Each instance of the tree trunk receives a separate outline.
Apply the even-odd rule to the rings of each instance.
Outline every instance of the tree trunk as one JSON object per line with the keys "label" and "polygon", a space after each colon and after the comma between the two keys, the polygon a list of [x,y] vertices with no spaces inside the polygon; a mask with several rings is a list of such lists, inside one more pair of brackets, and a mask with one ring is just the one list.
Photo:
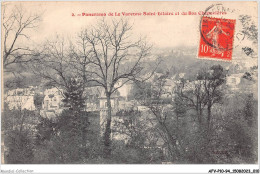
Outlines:
{"label": "tree trunk", "polygon": [[22,117],[19,131],[20,135],[22,133],[24,121],[25,121],[25,113],[24,113],[20,110],[21,117]]}
{"label": "tree trunk", "polygon": [[210,129],[210,125],[211,115],[211,104],[209,104],[207,108],[208,114],[207,118],[207,122],[208,130]]}
{"label": "tree trunk", "polygon": [[200,116],[199,122],[201,126],[202,124],[202,114],[203,110],[200,102],[199,107],[199,118]]}
{"label": "tree trunk", "polygon": [[173,139],[173,138],[170,132],[165,124],[161,123],[162,127],[163,127],[164,131],[166,134],[168,142],[167,141],[168,147],[171,152],[172,158],[171,156],[172,162],[173,162],[179,159],[180,155],[179,151],[178,151],[176,143],[176,139]]}
{"label": "tree trunk", "polygon": [[111,124],[112,114],[111,99],[110,100],[111,95],[110,94],[106,94],[107,100],[107,111],[106,122],[104,135],[103,139],[104,137],[104,158],[109,158],[111,154]]}

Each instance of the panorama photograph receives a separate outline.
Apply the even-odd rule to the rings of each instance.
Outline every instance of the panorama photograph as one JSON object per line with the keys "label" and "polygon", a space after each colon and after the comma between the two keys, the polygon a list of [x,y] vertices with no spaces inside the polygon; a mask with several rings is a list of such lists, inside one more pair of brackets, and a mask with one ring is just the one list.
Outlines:
{"label": "panorama photograph", "polygon": [[196,2],[2,2],[2,35],[2,57],[1,76],[2,80],[1,117],[1,154],[2,164],[179,164],[258,164],[258,15],[256,2],[224,2],[220,4],[209,2],[200,3]]}

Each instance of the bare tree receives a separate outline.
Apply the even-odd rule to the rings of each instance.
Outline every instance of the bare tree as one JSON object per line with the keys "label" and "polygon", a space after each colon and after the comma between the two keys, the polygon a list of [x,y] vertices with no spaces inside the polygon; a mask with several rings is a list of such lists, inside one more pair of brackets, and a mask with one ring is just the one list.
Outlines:
{"label": "bare tree", "polygon": [[176,97],[174,98],[179,100],[177,104],[181,103],[183,105],[188,108],[195,109],[196,111],[197,116],[199,124],[201,125],[203,120],[202,116],[204,108],[206,105],[206,101],[205,103],[206,97],[205,91],[204,89],[203,82],[200,80],[195,80],[191,82],[188,82],[184,80],[182,80],[177,86],[175,90]]}
{"label": "bare tree", "polygon": [[212,106],[217,103],[220,103],[223,96],[223,94],[221,90],[220,90],[225,81],[225,73],[222,66],[218,65],[214,65],[209,69],[203,68],[205,69],[200,70],[196,79],[190,82],[185,82],[185,80],[184,80],[178,85],[176,90],[175,92],[177,96],[175,96],[181,98],[184,102],[183,104],[187,106],[188,108],[195,109],[197,114],[198,120],[200,125],[202,125],[203,117],[203,113],[205,106],[207,109],[207,118],[206,120],[208,128],[210,127],[211,114]]}
{"label": "bare tree", "polygon": [[34,52],[28,45],[19,45],[18,42],[23,39],[29,39],[29,32],[33,29],[37,28],[38,27],[41,20],[41,15],[37,14],[29,14],[20,6],[16,6],[12,9],[8,9],[6,4],[5,6],[4,4],[3,11],[3,16],[2,21],[3,21],[2,25],[3,29],[3,63],[4,69],[9,67],[10,65],[18,63],[24,63],[29,62],[35,53]]}
{"label": "bare tree", "polygon": [[[171,95],[166,98],[165,95],[169,92],[165,88],[167,79],[169,74],[167,73],[153,79],[153,83],[151,87],[146,83],[139,85],[141,91],[136,94],[138,94],[137,99],[142,105],[147,107],[149,114],[155,120],[152,123],[155,130],[159,136],[163,141],[166,148],[166,152],[165,156],[169,161],[173,161],[180,160],[182,148],[179,146],[180,140],[178,126],[178,120],[179,114],[174,114],[174,110],[173,103]],[[147,87],[152,89],[146,89]]]}
{"label": "bare tree", "polygon": [[82,92],[88,84],[104,87],[104,89],[107,100],[107,113],[104,137],[104,156],[107,157],[111,154],[111,120],[112,116],[111,95],[129,81],[147,79],[152,73],[144,78],[139,78],[144,68],[143,64],[143,59],[148,56],[151,47],[141,38],[134,42],[131,39],[131,33],[132,28],[127,21],[122,20],[116,21],[112,21],[111,25],[102,20],[97,26],[89,30],[83,30],[78,36],[75,42],[65,43],[64,39],[59,39],[53,42],[47,41],[41,54],[41,58],[37,59],[37,64],[33,64],[35,73],[48,80],[48,83],[54,86],[69,89],[69,79],[72,77],[77,79],[81,82]]}
{"label": "bare tree", "polygon": [[[32,67],[35,74],[39,77],[45,79],[45,85],[57,88],[60,92],[63,97],[62,102],[66,109],[61,113],[61,117],[57,117],[57,124],[65,127],[69,130],[64,131],[62,137],[59,141],[74,141],[73,138],[78,138],[74,145],[76,147],[69,149],[71,150],[75,149],[80,146],[84,151],[87,149],[86,144],[87,127],[89,126],[88,119],[83,112],[84,110],[85,95],[84,91],[86,84],[85,79],[79,71],[80,70],[80,66],[75,65],[75,58],[71,48],[72,47],[72,43],[60,36],[56,36],[56,38],[51,41],[46,41],[43,45],[43,50],[40,55],[38,59],[33,62]],[[65,119],[69,120],[70,124],[66,124],[62,123],[67,120]],[[61,151],[65,153],[60,155],[63,155],[67,153],[71,153],[72,152]],[[62,161],[63,162],[67,161],[65,157]],[[63,136],[65,134],[69,137]],[[67,147],[71,147],[73,146],[68,146],[64,145]],[[69,135],[65,133],[71,133]]]}
{"label": "bare tree", "polygon": [[202,81],[203,86],[205,94],[205,101],[207,109],[207,125],[208,129],[210,129],[211,115],[212,110],[212,106],[217,103],[220,103],[223,97],[223,93],[221,89],[222,86],[225,82],[226,75],[222,66],[220,65],[214,65],[208,70],[205,69],[199,72],[197,79]]}
{"label": "bare tree", "polygon": [[91,79],[89,80],[104,88],[105,93],[107,100],[107,115],[105,128],[104,135],[104,156],[107,157],[111,154],[111,122],[112,112],[111,99],[111,95],[125,84],[130,81],[136,80],[141,73],[143,69],[142,63],[144,58],[148,56],[151,47],[141,38],[136,41],[131,41],[131,34],[132,26],[128,22],[121,19],[117,21],[112,21],[111,24],[108,23],[103,20],[95,27],[91,29],[87,29],[82,32],[80,36],[82,40],[83,51],[80,59],[88,60],[88,64],[85,70],[85,72],[91,75]]}
{"label": "bare tree", "polygon": [[74,69],[74,66],[72,61],[73,59],[70,52],[70,43],[62,37],[60,36],[56,36],[56,38],[52,40],[48,40],[43,44],[42,49],[41,51],[40,49],[41,54],[39,54],[39,58],[32,64],[31,63],[31,68],[35,74],[42,78],[46,80],[46,85],[52,86],[57,88],[59,89],[63,89],[68,90],[70,87],[70,83],[72,79],[77,79],[79,83],[83,83],[83,82],[80,75],[79,77],[77,70]]}

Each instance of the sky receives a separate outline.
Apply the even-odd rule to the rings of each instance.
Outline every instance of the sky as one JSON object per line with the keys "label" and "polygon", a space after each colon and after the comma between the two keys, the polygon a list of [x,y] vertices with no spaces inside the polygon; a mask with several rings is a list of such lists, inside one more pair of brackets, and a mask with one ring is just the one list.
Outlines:
{"label": "sky", "polygon": [[[198,15],[198,12],[203,12],[210,6],[213,4],[218,4],[215,2],[22,2],[22,7],[29,13],[42,13],[42,20],[39,26],[36,30],[30,32],[30,38],[33,44],[41,43],[47,39],[51,39],[57,34],[65,36],[74,37],[82,28],[88,28],[97,23],[97,20],[102,19],[102,17],[83,16],[72,16],[72,13],[76,14],[85,13],[104,13],[108,14],[109,12],[116,13],[128,12],[131,13],[156,12],[155,16],[136,16],[132,17],[116,16],[112,17],[108,16],[104,17],[107,19],[128,18],[131,23],[133,23],[133,30],[134,36],[146,36],[148,41],[156,47],[196,46],[198,46],[200,37],[199,28],[202,15]],[[223,17],[229,19],[235,19],[238,21],[239,14],[247,14],[253,17],[257,21],[257,6],[255,2],[221,2],[228,14],[222,16],[216,15],[211,17]],[[157,12],[174,12],[174,15],[157,16]],[[19,5],[21,2],[8,2],[7,4],[9,9],[15,5]],[[190,12],[197,12],[197,15],[182,15],[182,12]],[[238,31],[240,27],[238,22],[236,25],[236,31]],[[175,15],[178,11],[180,15]]]}

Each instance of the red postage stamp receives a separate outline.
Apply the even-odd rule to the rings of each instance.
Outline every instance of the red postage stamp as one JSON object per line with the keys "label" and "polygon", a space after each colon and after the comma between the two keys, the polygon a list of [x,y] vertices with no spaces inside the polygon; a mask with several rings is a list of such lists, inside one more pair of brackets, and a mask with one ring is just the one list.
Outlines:
{"label": "red postage stamp", "polygon": [[202,59],[204,58],[208,58],[224,60],[231,61],[232,59],[232,53],[234,34],[235,25],[235,21],[236,20],[216,18],[204,17],[201,19],[200,30],[200,43],[198,53],[198,58]]}

